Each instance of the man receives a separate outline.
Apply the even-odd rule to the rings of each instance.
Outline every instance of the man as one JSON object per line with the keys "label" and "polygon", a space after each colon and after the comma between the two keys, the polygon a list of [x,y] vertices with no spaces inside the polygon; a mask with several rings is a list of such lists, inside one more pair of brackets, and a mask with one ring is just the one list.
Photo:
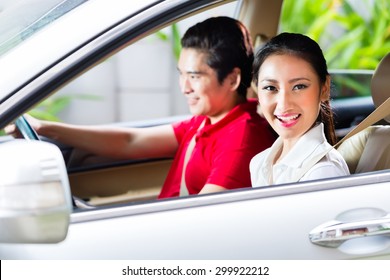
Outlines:
{"label": "man", "polygon": [[164,198],[177,196],[188,193],[193,194],[214,192],[250,186],[249,162],[254,155],[271,146],[275,138],[271,128],[265,120],[256,113],[257,101],[247,101],[246,94],[251,82],[251,73],[253,58],[253,51],[248,32],[242,24],[234,19],[226,17],[217,17],[206,20],[191,27],[182,38],[182,50],[177,67],[180,74],[180,87],[187,99],[190,111],[194,116],[188,120],[174,124],[145,128],[116,128],[80,126],[38,120],[28,116],[31,124],[40,135],[55,139],[61,142],[102,156],[125,159],[130,158],[175,157],[159,197]]}

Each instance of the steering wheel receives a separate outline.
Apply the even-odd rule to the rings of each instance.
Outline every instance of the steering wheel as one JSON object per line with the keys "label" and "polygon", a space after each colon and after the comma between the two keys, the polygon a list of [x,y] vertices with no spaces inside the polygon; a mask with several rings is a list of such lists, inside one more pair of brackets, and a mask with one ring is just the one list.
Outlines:
{"label": "steering wheel", "polygon": [[24,138],[24,139],[29,140],[40,140],[40,139],[37,133],[33,128],[28,122],[24,116],[22,115],[15,121],[15,125],[18,129]]}

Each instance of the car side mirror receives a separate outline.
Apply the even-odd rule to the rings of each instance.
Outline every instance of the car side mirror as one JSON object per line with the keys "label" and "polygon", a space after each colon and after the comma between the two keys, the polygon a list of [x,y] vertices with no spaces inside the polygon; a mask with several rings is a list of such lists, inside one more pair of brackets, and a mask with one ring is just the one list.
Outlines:
{"label": "car side mirror", "polygon": [[67,172],[62,154],[58,147],[50,143],[39,141],[28,141],[20,139],[17,139],[0,144],[0,243],[56,243],[65,239],[68,231],[70,215],[72,208],[72,201]]}

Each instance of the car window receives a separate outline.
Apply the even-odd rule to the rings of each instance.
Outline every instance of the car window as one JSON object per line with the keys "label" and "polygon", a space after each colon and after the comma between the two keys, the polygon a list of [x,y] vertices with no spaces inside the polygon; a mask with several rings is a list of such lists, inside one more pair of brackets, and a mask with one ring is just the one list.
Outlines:
{"label": "car window", "polygon": [[372,73],[382,58],[386,55],[390,48],[390,38],[385,27],[390,25],[390,18],[388,14],[390,7],[390,1],[344,1],[322,0],[318,1],[302,0],[298,1],[287,0],[283,2],[279,31],[304,33],[319,43],[324,52],[332,76],[335,89],[333,93],[335,98],[359,96],[366,96],[370,95],[369,87]]}
{"label": "car window", "polygon": [[[120,51],[94,67],[63,87],[30,111],[30,114],[41,119],[47,119],[76,124],[101,124],[131,126],[145,126],[159,124],[166,119],[170,122],[172,117],[182,116],[187,117],[189,112],[185,96],[180,91],[177,64],[180,42],[180,38],[189,27],[211,16],[234,16],[237,2],[233,1],[229,3],[195,15],[185,18],[127,46]],[[146,164],[136,161],[115,162],[74,150],[68,158],[68,151],[64,150],[72,191],[75,196],[88,200],[91,205],[111,205],[126,202],[154,200],[161,187],[171,163],[169,159],[155,162],[146,160]],[[101,172],[102,168],[107,168],[106,172]],[[82,172],[88,169],[92,172]],[[111,181],[106,185],[107,180]],[[144,174],[154,174],[149,176]]]}
{"label": "car window", "polygon": [[27,0],[21,1],[8,0],[0,2],[0,56],[51,22],[65,14],[70,10],[85,2],[87,0],[70,0],[66,1],[62,0]]}
{"label": "car window", "polygon": [[181,37],[188,27],[211,16],[233,16],[238,2],[234,1],[229,3],[186,18],[146,37],[128,46],[121,51],[90,70],[61,89],[57,93],[34,108],[31,112],[35,117],[53,119],[74,124],[102,124],[135,121],[155,120],[155,119],[189,114],[187,103],[179,88],[179,77],[176,69]]}

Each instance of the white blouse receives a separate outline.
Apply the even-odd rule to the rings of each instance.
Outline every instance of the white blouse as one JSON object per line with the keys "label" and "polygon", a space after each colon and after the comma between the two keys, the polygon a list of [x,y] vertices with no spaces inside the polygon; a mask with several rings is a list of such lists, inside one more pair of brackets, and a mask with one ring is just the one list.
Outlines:
{"label": "white blouse", "polygon": [[[302,136],[287,155],[277,163],[273,165],[275,156],[282,147],[282,139],[279,137],[271,147],[253,157],[250,163],[250,169],[252,186],[255,187],[277,184],[290,183],[298,181],[305,181],[323,178],[350,175],[349,170],[347,165],[341,154],[328,143],[324,134],[324,125],[321,123],[314,127]],[[312,164],[313,158],[320,156],[325,153],[327,153],[305,173],[302,177],[296,178],[300,171],[304,170],[305,165]]]}

